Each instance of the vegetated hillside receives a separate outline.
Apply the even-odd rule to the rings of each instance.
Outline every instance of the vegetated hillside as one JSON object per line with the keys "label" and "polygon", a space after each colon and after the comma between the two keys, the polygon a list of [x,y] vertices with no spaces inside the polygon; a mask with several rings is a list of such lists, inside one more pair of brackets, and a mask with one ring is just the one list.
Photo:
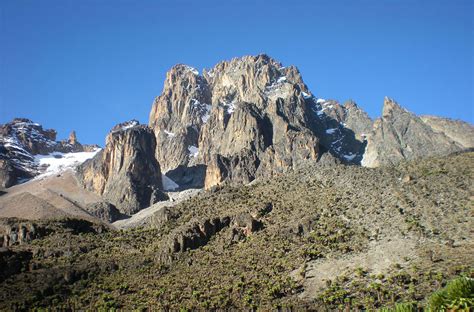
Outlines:
{"label": "vegetated hillside", "polygon": [[455,276],[473,274],[473,182],[474,152],[402,163],[396,166],[372,169],[355,166],[308,164],[278,177],[239,187],[224,186],[199,195],[171,208],[164,208],[149,219],[149,228],[138,228],[125,231],[115,231],[89,225],[73,229],[38,221],[35,229],[50,228],[41,235],[31,236],[31,241],[3,249],[0,254],[0,309],[58,305],[77,308],[119,308],[192,309],[235,308],[240,309],[290,307],[298,309],[321,310],[372,308],[392,305],[396,302],[416,301],[423,306],[425,297]]}

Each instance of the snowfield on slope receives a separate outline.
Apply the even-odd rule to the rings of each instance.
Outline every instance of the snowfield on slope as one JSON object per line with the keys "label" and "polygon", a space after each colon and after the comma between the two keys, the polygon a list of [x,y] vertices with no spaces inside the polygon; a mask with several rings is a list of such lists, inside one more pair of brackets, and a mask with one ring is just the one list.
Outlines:
{"label": "snowfield on slope", "polygon": [[94,157],[101,149],[96,149],[95,151],[89,152],[66,153],[54,152],[47,155],[35,155],[34,160],[40,168],[45,168],[44,172],[34,178],[35,179],[40,179],[47,176],[51,175],[58,174],[68,169],[73,169],[87,160]]}

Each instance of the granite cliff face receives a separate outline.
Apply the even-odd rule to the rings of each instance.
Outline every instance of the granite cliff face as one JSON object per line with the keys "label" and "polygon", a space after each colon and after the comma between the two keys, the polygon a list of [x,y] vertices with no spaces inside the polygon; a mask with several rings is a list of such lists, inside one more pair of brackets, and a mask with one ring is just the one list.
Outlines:
{"label": "granite cliff face", "polygon": [[404,159],[408,160],[425,157],[446,155],[463,149],[463,145],[441,132],[435,131],[430,125],[426,123],[420,118],[404,109],[393,100],[386,97],[384,103],[382,117],[376,120],[372,130],[367,138],[367,147],[362,161],[362,165],[370,167],[376,167],[383,164],[395,164]]}
{"label": "granite cliff face", "polygon": [[114,205],[121,213],[132,214],[161,200],[165,199],[166,195],[161,190],[163,189],[160,166],[154,156],[156,145],[156,141],[152,130],[146,126],[139,125],[137,121],[132,121],[115,126],[108,135],[106,141],[106,147],[94,157],[77,168],[77,176],[85,188],[100,195],[108,202]]}
{"label": "granite cliff face", "polygon": [[53,129],[45,129],[39,124],[24,118],[17,118],[6,124],[0,125],[0,187],[9,187],[20,182],[31,178],[43,172],[43,170],[35,160],[35,155],[47,155],[53,153],[74,153],[94,150],[99,147],[94,145],[82,145],[78,140],[73,130],[68,140],[56,141],[57,132]]}
{"label": "granite cliff face", "polygon": [[154,130],[157,141],[156,156],[165,172],[185,168],[192,168],[198,166],[205,168],[205,184],[207,188],[221,183],[227,180],[235,182],[248,182],[260,176],[267,176],[284,171],[303,161],[310,160],[317,161],[323,152],[328,152],[346,162],[360,162],[363,142],[357,140],[353,132],[336,119],[323,113],[321,105],[310,93],[295,66],[285,67],[266,55],[244,57],[222,62],[200,75],[194,68],[184,65],[176,65],[168,72],[162,95],[155,99],[150,115],[149,125]]}

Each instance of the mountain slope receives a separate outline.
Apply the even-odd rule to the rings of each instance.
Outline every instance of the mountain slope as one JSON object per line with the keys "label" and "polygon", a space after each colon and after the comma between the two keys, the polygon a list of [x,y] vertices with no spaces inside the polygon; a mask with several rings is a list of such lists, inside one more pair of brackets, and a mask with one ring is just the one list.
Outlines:
{"label": "mountain slope", "polygon": [[160,210],[149,222],[150,227],[122,231],[82,234],[72,231],[56,230],[31,242],[10,246],[3,259],[22,258],[23,267],[0,283],[0,308],[49,306],[55,303],[78,308],[122,308],[128,310],[143,307],[158,309],[272,309],[283,308],[323,310],[348,309],[372,309],[402,301],[420,301],[448,279],[461,273],[468,274],[474,266],[471,251],[474,246],[472,208],[474,153],[464,153],[445,157],[430,158],[372,169],[358,166],[306,164],[281,176],[238,187],[225,186],[199,195],[175,206]]}

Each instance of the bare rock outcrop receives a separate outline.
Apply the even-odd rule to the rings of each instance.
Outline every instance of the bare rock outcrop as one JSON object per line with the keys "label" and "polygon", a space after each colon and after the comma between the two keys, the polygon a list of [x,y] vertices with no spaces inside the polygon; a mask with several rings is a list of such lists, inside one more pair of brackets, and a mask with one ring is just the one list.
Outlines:
{"label": "bare rock outcrop", "polygon": [[157,256],[158,260],[165,263],[169,263],[178,255],[189,250],[196,249],[207,244],[211,238],[221,231],[229,228],[229,235],[227,238],[227,243],[230,244],[237,242],[257,231],[261,230],[263,226],[262,222],[256,219],[248,213],[242,213],[237,215],[202,219],[201,220],[193,219],[172,231],[162,242],[159,254]]}
{"label": "bare rock outcrop", "polygon": [[[319,105],[309,91],[296,67],[292,66],[286,67],[266,55],[258,55],[232,59],[218,64],[210,70],[204,70],[201,76],[194,68],[184,65],[176,65],[168,72],[162,95],[155,99],[150,115],[149,125],[154,130],[157,141],[156,156],[165,172],[172,171],[178,168],[189,168],[201,165],[207,167],[205,182],[207,188],[227,180],[237,182],[248,182],[258,177],[270,175],[287,170],[302,161],[312,160],[317,161],[323,152],[330,152],[347,162],[356,161],[355,154],[360,152],[363,143],[359,142],[354,145],[355,137],[350,129],[343,130],[341,123],[324,114],[317,114]],[[327,127],[340,127],[343,138],[326,133]],[[344,131],[352,134],[347,136]]]}
{"label": "bare rock outcrop", "polygon": [[382,117],[376,120],[372,130],[367,139],[367,147],[362,162],[363,166],[374,167],[385,164],[395,164],[402,160],[407,160],[424,157],[445,155],[462,150],[462,146],[443,133],[434,131],[432,127],[427,124],[420,118],[404,109],[390,98],[385,97]]}
{"label": "bare rock outcrop", "polygon": [[93,158],[78,167],[77,176],[85,188],[100,195],[107,201],[114,205],[121,213],[132,214],[161,200],[165,199],[166,195],[162,191],[162,184],[160,166],[154,156],[156,147],[155,137],[151,129],[144,125],[139,125],[137,121],[132,121],[115,126],[106,138],[106,147]]}
{"label": "bare rock outcrop", "polygon": [[26,221],[25,222],[7,219],[0,220],[0,247],[8,247],[14,245],[20,244],[24,244],[29,242],[36,238],[44,236],[47,232],[45,228],[41,227],[34,223]]}
{"label": "bare rock outcrop", "polygon": [[322,106],[325,114],[330,117],[342,124],[347,128],[353,131],[359,141],[363,141],[368,133],[372,130],[373,122],[366,112],[361,109],[353,100],[349,100],[345,102],[342,105],[337,102],[338,101],[331,100],[327,101],[324,101]]}

